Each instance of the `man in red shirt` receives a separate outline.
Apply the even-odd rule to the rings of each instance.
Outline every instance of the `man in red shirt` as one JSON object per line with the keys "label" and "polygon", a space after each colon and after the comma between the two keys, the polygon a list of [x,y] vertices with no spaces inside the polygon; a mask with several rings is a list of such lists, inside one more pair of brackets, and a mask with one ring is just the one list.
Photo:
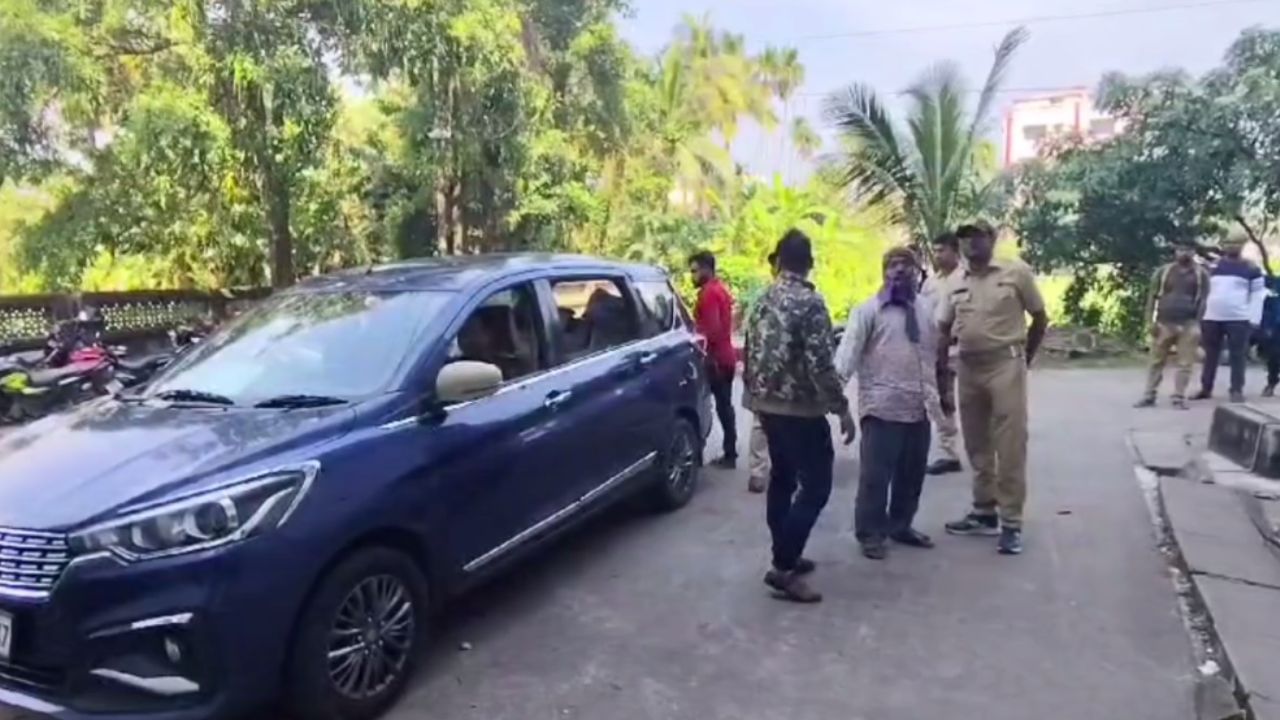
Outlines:
{"label": "man in red shirt", "polygon": [[732,327],[733,298],[727,288],[716,276],[716,257],[706,250],[690,257],[690,267],[694,283],[699,289],[694,313],[697,331],[707,340],[707,374],[724,440],[722,457],[712,463],[716,466],[728,469],[736,467],[737,455],[736,447],[737,443],[736,423],[732,397],[732,391],[737,362],[737,354],[732,342]]}

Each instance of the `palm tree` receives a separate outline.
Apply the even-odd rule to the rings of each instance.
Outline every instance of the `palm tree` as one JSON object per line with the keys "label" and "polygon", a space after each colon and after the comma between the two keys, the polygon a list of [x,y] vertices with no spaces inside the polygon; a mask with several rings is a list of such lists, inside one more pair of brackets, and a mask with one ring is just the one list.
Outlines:
{"label": "palm tree", "polygon": [[790,140],[799,156],[807,160],[813,158],[822,145],[822,138],[805,117],[796,117],[791,124],[790,133]]}
{"label": "palm tree", "polygon": [[939,64],[905,91],[909,108],[904,126],[897,124],[873,89],[858,83],[827,99],[827,119],[838,129],[845,149],[832,162],[837,178],[861,200],[888,212],[890,219],[906,226],[914,243],[927,252],[930,240],[984,205],[995,184],[976,171],[975,164],[987,118],[1012,58],[1028,36],[1026,29],[1020,26],[1009,32],[995,49],[994,61],[971,114],[965,107],[966,88],[953,64]]}

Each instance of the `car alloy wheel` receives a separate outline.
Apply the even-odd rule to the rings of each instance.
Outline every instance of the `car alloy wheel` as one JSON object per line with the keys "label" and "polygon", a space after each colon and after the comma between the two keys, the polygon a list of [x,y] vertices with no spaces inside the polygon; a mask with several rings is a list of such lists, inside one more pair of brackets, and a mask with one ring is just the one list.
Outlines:
{"label": "car alloy wheel", "polygon": [[668,458],[667,476],[666,481],[671,494],[676,497],[684,497],[690,493],[696,476],[698,459],[697,450],[691,437],[684,424],[680,424],[674,436]]}
{"label": "car alloy wheel", "polygon": [[330,680],[340,694],[353,700],[364,700],[375,697],[394,684],[404,671],[415,645],[417,619],[413,595],[399,578],[386,574],[363,578],[347,595],[338,608],[329,633],[328,667]]}

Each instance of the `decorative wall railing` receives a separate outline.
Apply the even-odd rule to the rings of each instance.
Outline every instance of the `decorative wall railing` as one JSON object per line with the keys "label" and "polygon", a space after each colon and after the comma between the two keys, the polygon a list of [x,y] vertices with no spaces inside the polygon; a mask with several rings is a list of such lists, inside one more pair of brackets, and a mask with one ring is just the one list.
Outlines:
{"label": "decorative wall railing", "polygon": [[208,292],[181,290],[9,296],[0,296],[0,352],[40,348],[46,335],[56,322],[75,316],[82,307],[94,307],[102,313],[106,323],[107,339],[112,342],[126,342],[164,335],[167,331],[205,318],[221,321],[270,294],[271,290],[254,288]]}

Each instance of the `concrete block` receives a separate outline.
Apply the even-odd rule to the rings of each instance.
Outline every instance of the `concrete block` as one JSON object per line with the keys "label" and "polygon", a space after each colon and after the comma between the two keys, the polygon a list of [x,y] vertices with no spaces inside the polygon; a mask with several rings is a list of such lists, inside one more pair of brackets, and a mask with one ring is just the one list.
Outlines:
{"label": "concrete block", "polygon": [[1280,478],[1280,418],[1248,405],[1224,405],[1216,408],[1210,429],[1209,444],[1211,450],[1264,477]]}
{"label": "concrete block", "polygon": [[1242,497],[1237,491],[1220,486],[1195,483],[1178,478],[1166,478],[1161,481],[1161,492],[1169,523],[1189,569],[1193,572],[1237,579],[1252,583],[1280,588],[1280,560],[1267,546],[1250,517]]}
{"label": "concrete block", "polygon": [[1250,696],[1270,700],[1280,697],[1280,665],[1275,660],[1280,657],[1280,630],[1276,630],[1275,619],[1280,616],[1280,590],[1253,586],[1237,581],[1202,576],[1195,580],[1205,602],[1222,645],[1240,683]]}

